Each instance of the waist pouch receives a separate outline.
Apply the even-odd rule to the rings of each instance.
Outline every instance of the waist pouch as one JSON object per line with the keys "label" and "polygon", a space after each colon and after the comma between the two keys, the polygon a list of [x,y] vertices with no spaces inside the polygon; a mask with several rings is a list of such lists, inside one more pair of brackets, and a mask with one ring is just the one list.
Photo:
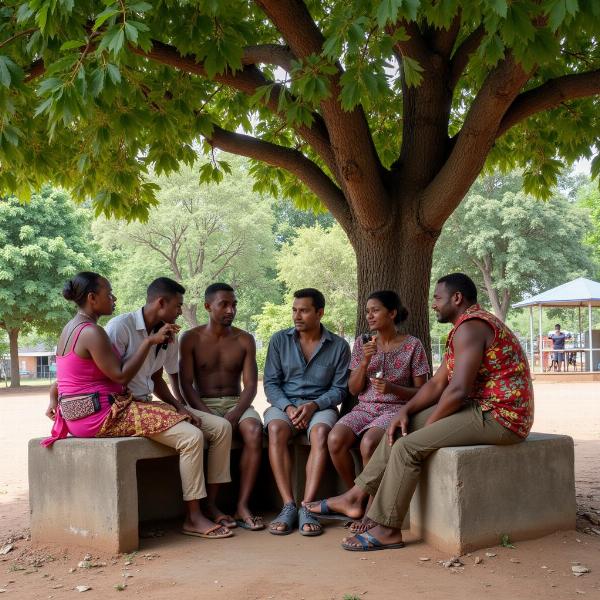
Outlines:
{"label": "waist pouch", "polygon": [[101,407],[100,400],[100,392],[95,392],[88,394],[83,394],[61,395],[59,399],[59,403],[63,418],[67,421],[72,421],[87,417],[99,411]]}

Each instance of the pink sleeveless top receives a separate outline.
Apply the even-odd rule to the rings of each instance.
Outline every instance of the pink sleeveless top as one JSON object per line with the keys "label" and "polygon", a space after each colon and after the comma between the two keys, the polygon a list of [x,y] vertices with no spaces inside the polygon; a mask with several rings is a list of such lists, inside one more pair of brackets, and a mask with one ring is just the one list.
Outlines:
{"label": "pink sleeveless top", "polygon": [[102,372],[91,358],[83,358],[75,354],[74,350],[81,332],[92,323],[87,323],[81,326],[74,339],[70,352],[56,358],[58,395],[82,394],[99,392],[101,407],[99,411],[87,417],[73,421],[67,421],[63,419],[59,405],[56,411],[56,417],[50,437],[41,442],[43,446],[49,446],[59,439],[65,438],[69,434],[78,437],[95,437],[110,410],[109,395],[115,393],[123,393],[123,385],[113,381]]}

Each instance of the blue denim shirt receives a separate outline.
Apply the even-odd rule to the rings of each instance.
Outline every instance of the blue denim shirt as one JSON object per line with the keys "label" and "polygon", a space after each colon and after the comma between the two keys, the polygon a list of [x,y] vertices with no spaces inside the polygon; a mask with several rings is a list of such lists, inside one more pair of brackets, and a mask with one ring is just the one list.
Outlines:
{"label": "blue denim shirt", "polygon": [[322,333],[320,343],[310,360],[306,362],[300,344],[298,335],[294,328],[280,331],[273,335],[269,343],[264,372],[264,388],[267,399],[270,404],[283,410],[290,405],[298,406],[310,401],[315,401],[320,410],[334,408],[343,401],[348,392],[347,387],[349,373],[350,349],[347,341],[322,327]]}

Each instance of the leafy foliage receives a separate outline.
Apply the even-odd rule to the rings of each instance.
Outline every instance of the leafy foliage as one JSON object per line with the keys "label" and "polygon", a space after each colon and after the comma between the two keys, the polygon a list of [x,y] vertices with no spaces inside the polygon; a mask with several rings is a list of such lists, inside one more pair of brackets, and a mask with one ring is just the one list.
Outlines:
{"label": "leafy foliage", "polygon": [[177,175],[151,177],[151,181],[158,187],[159,206],[152,209],[147,223],[132,223],[101,220],[93,227],[103,246],[117,252],[119,257],[115,267],[114,287],[120,310],[134,310],[144,303],[146,287],[156,277],[167,276],[177,280],[186,287],[184,317],[190,327],[205,319],[203,299],[206,286],[217,281],[229,282],[236,289],[239,301],[237,322],[243,327],[249,325],[250,318],[265,301],[278,297],[278,288],[273,286],[269,276],[274,269],[273,218],[269,202],[252,192],[245,176],[248,164],[233,156],[229,166],[231,174],[225,177],[220,185],[199,186],[196,174],[189,168],[182,169]]}
{"label": "leafy foliage", "polygon": [[[89,211],[75,206],[65,192],[45,187],[42,192],[31,197],[26,205],[21,203],[14,197],[0,198],[0,328],[18,335],[21,331],[26,332],[33,327],[40,333],[57,334],[72,314],[73,309],[63,298],[61,292],[65,281],[80,270],[92,270],[107,273],[109,257],[91,240]],[[11,356],[12,363],[17,365],[16,377],[18,373],[17,356]]]}
{"label": "leafy foliage", "polygon": [[510,305],[528,294],[536,293],[589,273],[594,266],[584,250],[583,239],[590,227],[586,214],[575,204],[555,193],[550,200],[543,202],[521,192],[521,179],[516,173],[509,176],[489,176],[481,179],[448,221],[438,241],[434,255],[434,280],[448,272],[461,271],[469,273],[477,283],[498,316],[504,320]]}
{"label": "leafy foliage", "polygon": [[[203,136],[210,137],[215,123],[231,131],[241,130],[288,148],[297,148],[329,172],[296,132],[300,125],[312,126],[325,101],[334,95],[345,112],[360,106],[365,111],[382,165],[389,168],[398,157],[402,136],[403,86],[419,86],[425,70],[416,57],[404,55],[400,64],[394,50],[397,43],[410,38],[406,26],[417,22],[424,28],[448,28],[460,13],[459,44],[482,23],[484,35],[454,94],[450,130],[455,134],[487,73],[509,50],[526,69],[536,69],[527,85],[530,89],[555,76],[597,68],[600,63],[600,4],[594,0],[387,0],[307,1],[307,7],[324,36],[321,53],[294,60],[285,74],[268,61],[262,65],[264,82],[247,91],[219,80],[219,76],[236,76],[244,67],[244,49],[280,41],[280,34],[255,5],[244,0],[214,0],[199,2],[119,0],[6,0],[0,10],[0,189],[25,198],[47,180],[69,188],[80,201],[91,196],[95,212],[124,219],[145,219],[156,202],[157,186],[146,178],[149,173],[165,174],[198,162],[198,149],[210,155],[210,146],[196,143]],[[501,138],[491,153],[488,167],[512,168],[523,164],[525,191],[547,196],[564,162],[591,156],[590,144],[600,138],[597,97],[565,102],[553,110],[539,113]],[[281,167],[261,166],[251,171],[261,189],[299,199],[304,205],[319,206],[319,201]],[[192,57],[199,64],[197,76],[144,57],[159,48],[159,43],[168,43],[183,57]],[[216,181],[228,167],[210,162],[201,167],[203,181]],[[334,84],[340,64],[343,68],[337,93]],[[44,62],[43,77],[29,79]],[[270,100],[276,100],[276,111],[266,107]]]}

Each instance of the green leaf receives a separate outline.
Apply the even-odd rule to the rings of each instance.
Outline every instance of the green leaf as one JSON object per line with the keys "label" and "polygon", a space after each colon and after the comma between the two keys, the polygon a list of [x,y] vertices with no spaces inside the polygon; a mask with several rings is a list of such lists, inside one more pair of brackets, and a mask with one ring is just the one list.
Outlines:
{"label": "green leaf", "polygon": [[117,54],[122,50],[124,43],[125,38],[124,31],[121,27],[112,38],[108,46],[108,50],[113,53],[113,56]]}
{"label": "green leaf", "polygon": [[8,62],[11,61],[10,57],[0,55],[0,82],[4,87],[9,88],[11,83],[11,75],[10,71],[8,67]]}
{"label": "green leaf", "polygon": [[113,84],[118,85],[121,81],[121,76],[119,68],[116,65],[109,63],[106,68],[109,76]]}
{"label": "green leaf", "polygon": [[126,21],[124,28],[125,34],[127,38],[134,46],[137,45],[138,35],[138,29],[130,23]]}
{"label": "green leaf", "polygon": [[421,74],[425,71],[422,66],[416,60],[411,58],[407,56],[403,56],[402,59],[404,76],[407,86],[411,87],[415,87],[419,86],[423,78]]}
{"label": "green leaf", "polygon": [[94,32],[98,29],[103,25],[105,21],[121,13],[115,6],[117,6],[113,4],[108,7],[103,11],[96,16],[95,22],[93,28]]}
{"label": "green leaf", "polygon": [[378,26],[383,29],[388,22],[395,22],[397,18],[398,12],[403,3],[402,0],[382,0],[377,9],[376,15]]}
{"label": "green leaf", "polygon": [[128,5],[128,10],[131,11],[135,12],[144,13],[148,12],[152,10],[152,5],[146,2],[136,2],[136,3]]}
{"label": "green leaf", "polygon": [[62,44],[59,51],[63,51],[78,48],[86,45],[87,42],[83,40],[71,40]]}
{"label": "green leaf", "polygon": [[506,18],[508,9],[508,4],[506,0],[486,0],[486,3],[494,13],[503,18]]}

